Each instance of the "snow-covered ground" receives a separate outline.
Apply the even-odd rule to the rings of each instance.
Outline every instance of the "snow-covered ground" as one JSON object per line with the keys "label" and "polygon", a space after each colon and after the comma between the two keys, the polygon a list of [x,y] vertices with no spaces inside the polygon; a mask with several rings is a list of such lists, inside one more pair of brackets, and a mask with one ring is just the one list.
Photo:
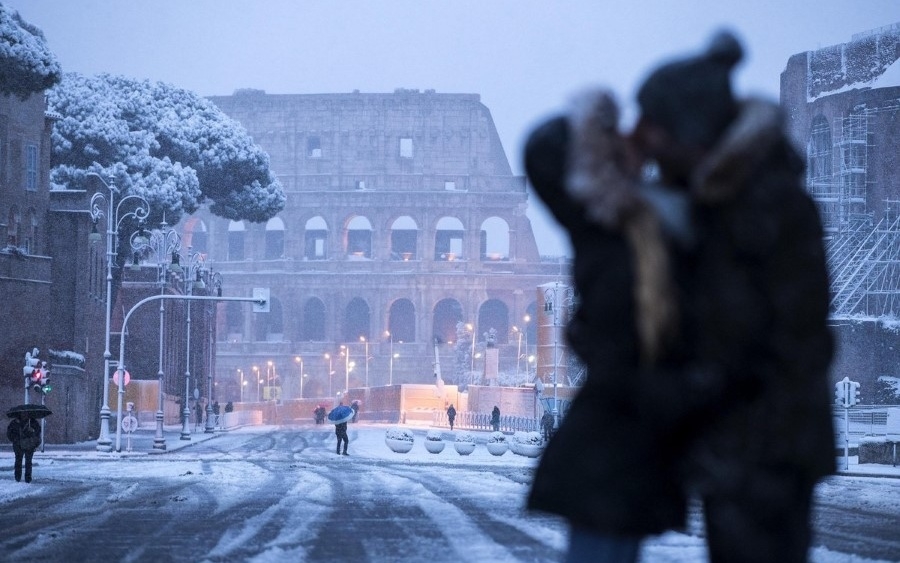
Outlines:
{"label": "snow-covered ground", "polygon": [[[521,510],[535,460],[510,453],[493,457],[483,445],[489,433],[478,433],[479,444],[470,456],[460,456],[453,447],[451,433],[445,431],[446,446],[441,454],[430,454],[423,445],[426,428],[414,428],[416,443],[408,454],[393,453],[384,443],[385,425],[350,425],[350,457],[335,456],[333,426],[288,428],[248,427],[215,434],[195,434],[190,442],[179,440],[177,431],[167,432],[168,453],[151,456],[152,431],[141,431],[134,437],[132,453],[97,453],[93,443],[51,447],[35,456],[35,482],[29,485],[12,481],[12,454],[8,449],[0,453],[0,506],[12,508],[57,498],[62,512],[82,515],[80,522],[92,529],[108,525],[109,513],[165,493],[154,513],[163,518],[193,518],[196,513],[213,513],[221,528],[206,546],[207,560],[298,561],[325,560],[323,550],[338,548],[320,545],[317,539],[331,527],[335,512],[348,508],[361,515],[363,532],[382,516],[386,537],[392,529],[407,551],[412,544],[424,554],[442,544],[450,553],[434,555],[429,561],[553,561],[560,557],[566,542],[565,525],[556,519],[528,514]],[[836,477],[820,486],[820,499],[840,498],[840,507],[848,511],[885,511],[900,515],[900,479]],[[695,516],[687,533],[668,533],[648,540],[642,548],[641,562],[707,562],[699,519]],[[46,518],[38,542],[21,548],[15,531],[0,531],[0,547],[14,546],[16,560],[45,557],[55,542],[64,544],[68,534],[79,533],[64,516]],[[813,563],[870,563],[876,561],[900,561],[900,553],[890,559],[871,559],[818,546],[810,553]],[[364,546],[365,561],[389,561],[390,556],[381,556],[375,541]],[[531,543],[526,558],[508,542],[516,536]],[[150,547],[138,545],[128,548],[151,557]],[[900,469],[878,466],[880,472],[900,474]],[[261,496],[257,503],[248,507],[249,499]],[[412,561],[417,559],[400,556],[392,560]],[[270,538],[273,525],[279,532]]]}

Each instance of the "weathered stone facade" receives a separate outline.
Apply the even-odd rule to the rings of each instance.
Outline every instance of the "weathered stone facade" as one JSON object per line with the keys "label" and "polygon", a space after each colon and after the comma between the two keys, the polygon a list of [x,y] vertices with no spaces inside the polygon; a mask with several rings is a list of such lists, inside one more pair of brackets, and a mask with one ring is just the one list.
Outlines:
{"label": "weathered stone facade", "polygon": [[[275,371],[287,397],[298,396],[302,360],[306,394],[328,395],[349,386],[433,382],[434,337],[439,337],[443,379],[455,384],[453,352],[448,343],[457,341],[456,322],[473,324],[480,351],[485,332],[494,327],[501,352],[501,370],[514,370],[520,349],[512,327],[523,328],[526,312],[535,318],[536,286],[558,279],[568,271],[556,260],[542,260],[526,213],[525,177],[513,175],[489,111],[476,95],[399,90],[392,94],[268,95],[260,91],[238,91],[234,95],[210,98],[227,114],[241,123],[268,154],[288,197],[285,210],[265,225],[232,222],[201,212],[182,222],[183,244],[202,250],[223,275],[225,295],[250,295],[253,288],[270,287],[272,312],[251,314],[249,305],[228,304],[219,320],[218,368],[219,390],[229,389],[228,399],[237,399],[240,368],[255,394],[256,372],[269,383]],[[527,327],[534,345],[534,323]]]}
{"label": "weathered stone facade", "polygon": [[832,319],[837,340],[837,355],[831,370],[835,382],[846,376],[861,383],[861,402],[870,404],[876,378],[883,375],[898,376],[898,335],[895,322],[900,314],[900,163],[896,157],[900,152],[900,23],[854,35],[849,42],[791,56],[781,77],[781,99],[794,141],[807,157],[807,187],[819,205],[824,224],[832,276]]}

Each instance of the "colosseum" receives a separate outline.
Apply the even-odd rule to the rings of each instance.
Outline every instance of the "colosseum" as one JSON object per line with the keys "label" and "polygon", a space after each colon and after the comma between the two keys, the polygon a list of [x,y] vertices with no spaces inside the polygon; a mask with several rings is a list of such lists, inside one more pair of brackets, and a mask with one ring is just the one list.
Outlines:
{"label": "colosseum", "polygon": [[[240,388],[251,398],[277,379],[285,398],[330,396],[343,389],[399,383],[432,383],[437,366],[447,384],[490,383],[522,384],[553,367],[535,362],[538,324],[549,322],[537,313],[541,286],[565,281],[569,265],[559,258],[541,258],[527,213],[526,178],[513,174],[488,108],[473,94],[440,94],[433,91],[398,90],[391,94],[271,95],[254,89],[210,99],[245,128],[266,151],[288,197],[284,211],[264,224],[229,221],[201,211],[182,223],[183,246],[204,253],[209,264],[222,275],[225,295],[250,295],[256,287],[270,291],[270,312],[258,314],[239,304],[223,305],[217,327],[216,373],[219,396],[237,399]],[[487,358],[488,348],[497,349],[496,373]]]}

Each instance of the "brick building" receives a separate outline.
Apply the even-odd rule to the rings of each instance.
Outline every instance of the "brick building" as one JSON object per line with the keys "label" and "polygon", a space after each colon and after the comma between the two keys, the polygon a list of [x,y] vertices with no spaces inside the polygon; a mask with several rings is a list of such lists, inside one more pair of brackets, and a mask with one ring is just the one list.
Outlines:
{"label": "brick building", "polygon": [[[219,319],[217,354],[219,389],[235,400],[241,375],[250,382],[250,397],[275,377],[287,397],[298,397],[301,365],[308,395],[323,396],[353,386],[433,382],[436,336],[444,380],[460,384],[460,364],[469,363],[467,370],[483,374],[484,333],[495,329],[500,371],[515,371],[517,357],[524,354],[517,331],[525,331],[526,342],[535,343],[534,321],[525,323],[526,314],[536,319],[536,288],[568,273],[559,260],[541,259],[526,211],[525,177],[513,175],[490,114],[477,95],[398,90],[391,94],[269,95],[261,91],[247,90],[211,98],[226,114],[238,121],[267,153],[288,197],[284,211],[265,224],[228,221],[201,211],[182,222],[183,244],[205,253],[223,276],[225,295],[250,295],[254,288],[271,288],[271,312],[252,314],[248,305],[228,303]],[[477,344],[460,357],[456,323],[473,324]]]}

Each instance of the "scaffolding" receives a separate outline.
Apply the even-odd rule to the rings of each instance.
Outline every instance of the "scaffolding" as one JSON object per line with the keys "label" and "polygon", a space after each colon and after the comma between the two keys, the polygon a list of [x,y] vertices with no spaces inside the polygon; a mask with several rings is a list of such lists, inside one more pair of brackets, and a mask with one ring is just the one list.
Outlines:
{"label": "scaffolding", "polygon": [[[871,150],[870,120],[879,112],[898,112],[900,103],[894,100],[877,108],[856,107],[853,114],[833,120],[837,134],[831,143],[827,142],[830,135],[826,120],[816,122],[812,128],[808,152],[810,168],[808,177],[809,191],[821,209],[826,238],[826,248],[831,279],[831,313],[834,318],[900,316],[900,201],[887,200],[881,220],[876,223],[872,212],[867,209],[869,190],[869,154]],[[831,171],[826,163],[831,156]]]}

